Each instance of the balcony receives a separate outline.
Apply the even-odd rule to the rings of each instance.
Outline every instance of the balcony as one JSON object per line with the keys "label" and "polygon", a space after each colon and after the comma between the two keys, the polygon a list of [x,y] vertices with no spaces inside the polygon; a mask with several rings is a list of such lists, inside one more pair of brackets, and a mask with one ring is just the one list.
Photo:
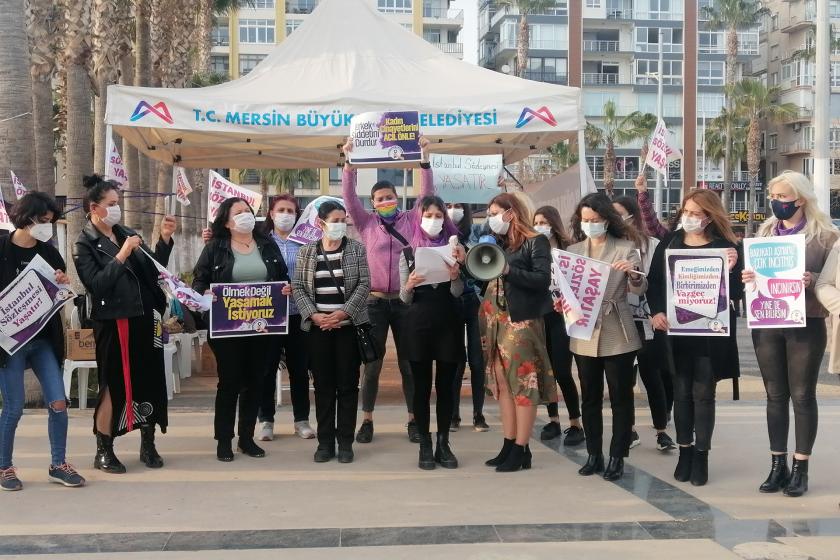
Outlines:
{"label": "balcony", "polygon": [[463,10],[454,10],[443,7],[439,7],[423,6],[423,17],[426,18],[436,19],[455,20],[463,22]]}
{"label": "balcony", "polygon": [[583,40],[583,48],[585,52],[619,52],[620,48],[619,41],[607,40]]}
{"label": "balcony", "polygon": [[789,117],[784,120],[785,124],[791,124],[809,122],[813,119],[813,109],[808,108],[800,107],[796,115]]}
{"label": "balcony", "polygon": [[567,84],[567,75],[553,72],[526,71],[523,78],[530,80],[543,82],[557,84]]}
{"label": "balcony", "polygon": [[803,15],[791,15],[787,24],[780,29],[784,33],[795,33],[799,31],[805,30],[814,26],[815,20],[815,12],[806,11]]}
{"label": "balcony", "polygon": [[619,74],[615,73],[582,73],[582,81],[583,85],[619,85]]}
{"label": "balcony", "polygon": [[463,58],[463,43],[448,43],[436,42],[433,43],[438,49],[447,54],[453,55],[459,58]]}
{"label": "balcony", "polygon": [[785,144],[781,146],[780,153],[785,156],[809,154],[813,148],[813,142],[794,142],[796,143]]}
{"label": "balcony", "polygon": [[637,8],[633,13],[633,19],[638,20],[667,21],[682,21],[684,17],[681,4],[678,6],[674,5],[675,10],[665,11],[653,11],[642,8]]}

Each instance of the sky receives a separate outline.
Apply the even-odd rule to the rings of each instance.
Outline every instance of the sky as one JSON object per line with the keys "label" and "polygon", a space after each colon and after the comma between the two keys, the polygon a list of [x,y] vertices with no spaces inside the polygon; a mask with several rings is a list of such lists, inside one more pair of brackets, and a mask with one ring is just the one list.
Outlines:
{"label": "sky", "polygon": [[464,60],[477,65],[478,53],[478,26],[477,22],[478,0],[453,0],[451,3],[451,9],[460,9],[464,11],[464,25],[460,35],[461,41],[464,45]]}

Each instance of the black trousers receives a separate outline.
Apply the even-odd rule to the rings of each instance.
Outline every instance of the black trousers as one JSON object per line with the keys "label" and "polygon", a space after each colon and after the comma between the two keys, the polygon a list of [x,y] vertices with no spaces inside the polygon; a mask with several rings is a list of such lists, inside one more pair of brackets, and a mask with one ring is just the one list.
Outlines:
{"label": "black trousers", "polygon": [[676,429],[677,441],[678,445],[695,445],[698,450],[705,451],[710,450],[715,420],[715,405],[716,379],[712,369],[711,358],[707,356],[697,355],[685,350],[685,346],[691,342],[687,340],[675,345],[673,354],[676,371],[674,378],[674,421]]}
{"label": "black trousers", "polygon": [[[485,394],[485,372],[483,351],[481,345],[481,336],[478,315],[480,301],[477,295],[473,292],[469,294],[464,294],[461,299],[463,310],[466,333],[467,347],[467,361],[469,365],[473,411],[473,416],[483,413]],[[467,365],[464,361],[458,363],[458,368],[453,380],[453,419],[461,417],[459,411],[463,376]]]}
{"label": "black trousers", "polygon": [[390,299],[370,297],[368,301],[368,311],[372,329],[371,333],[377,345],[379,355],[384,357],[376,361],[365,365],[362,380],[362,408],[364,412],[373,412],[378,392],[380,375],[386,350],[387,334],[390,326],[397,352],[398,367],[401,375],[402,387],[408,413],[413,414],[413,392],[412,377],[408,360],[403,358],[402,345],[402,338],[405,325],[408,306],[398,298]]}
{"label": "black trousers", "polygon": [[634,423],[634,402],[633,389],[634,381],[633,364],[635,357],[635,351],[623,354],[605,357],[592,357],[575,355],[581,385],[582,399],[582,417],[586,438],[587,450],[590,455],[597,455],[603,453],[603,401],[604,379],[606,377],[612,413],[612,435],[609,453],[610,457],[625,457],[629,455],[629,448],[632,437],[632,427]]}
{"label": "black trousers", "polygon": [[286,367],[289,373],[291,399],[293,410],[294,422],[309,420],[310,409],[309,390],[309,363],[304,334],[300,328],[301,318],[299,314],[289,316],[289,330],[288,334],[279,338],[279,344],[273,344],[269,350],[272,354],[271,362],[263,382],[263,389],[259,412],[259,421],[264,422],[274,422],[275,418],[276,404],[277,370],[284,351]]}
{"label": "black trousers", "polygon": [[789,425],[789,402],[793,404],[795,427],[796,453],[810,455],[816,438],[818,423],[818,409],[816,395],[817,382],[821,361],[825,352],[827,332],[824,318],[808,317],[806,326],[801,328],[765,329],[753,329],[752,334],[755,351],[767,394],[767,405],[766,410],[770,447],[772,452],[787,452]]}
{"label": "black trousers", "polygon": [[279,335],[251,336],[211,340],[209,344],[214,353],[217,363],[218,380],[215,407],[214,431],[216,440],[229,440],[233,438],[237,411],[237,401],[239,405],[239,420],[237,434],[242,439],[253,439],[260,398],[262,382],[269,367],[269,357],[265,351],[266,346],[276,345]]}
{"label": "black trousers", "polygon": [[667,425],[667,414],[670,409],[667,401],[665,385],[663,377],[669,375],[666,368],[661,367],[666,349],[662,337],[665,333],[658,331],[653,340],[644,340],[643,327],[636,321],[643,347],[637,352],[638,371],[646,391],[654,427],[658,430],[664,430]]}
{"label": "black trousers", "polygon": [[328,331],[323,331],[313,324],[306,336],[315,393],[315,402],[318,440],[321,445],[334,446],[337,440],[340,447],[350,447],[353,441],[357,418],[357,410],[359,397],[360,359],[357,343],[355,328],[350,326]]}
{"label": "black trousers", "polygon": [[[414,378],[414,395],[413,406],[416,424],[420,434],[430,434],[430,406],[433,372],[433,362],[429,360],[420,362],[410,361],[411,371]],[[453,381],[457,371],[458,364],[454,362],[445,362],[437,361],[436,373],[434,377],[434,382],[436,393],[436,406],[437,432],[448,434],[451,422],[454,404],[452,391]]]}
{"label": "black trousers", "polygon": [[[569,339],[562,316],[554,311],[544,317],[546,345],[555,379],[559,386],[569,415],[569,419],[573,420],[581,417],[579,393],[572,374],[572,354],[569,348]],[[548,415],[553,418],[559,416],[559,407],[557,402],[547,404]]]}

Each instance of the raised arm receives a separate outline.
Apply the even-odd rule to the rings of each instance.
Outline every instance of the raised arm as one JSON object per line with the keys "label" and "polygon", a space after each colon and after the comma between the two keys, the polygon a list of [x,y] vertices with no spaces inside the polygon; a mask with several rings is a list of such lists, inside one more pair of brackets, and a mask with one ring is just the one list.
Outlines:
{"label": "raised arm", "polygon": [[670,232],[660,222],[654,210],[647,188],[647,180],[643,172],[637,178],[635,182],[635,187],[637,190],[637,199],[648,234],[660,240],[664,239]]}
{"label": "raised arm", "polygon": [[421,137],[420,142],[422,154],[421,156],[420,183],[420,198],[428,196],[433,196],[435,193],[433,174],[429,160],[429,155],[427,150],[430,143],[425,137]]}
{"label": "raised arm", "polygon": [[356,191],[357,181],[357,174],[356,170],[349,162],[349,153],[352,148],[352,141],[349,137],[343,147],[343,150],[348,159],[345,163],[342,176],[342,196],[345,207],[349,215],[350,215],[357,230],[361,231],[367,227],[372,217],[366,209]]}

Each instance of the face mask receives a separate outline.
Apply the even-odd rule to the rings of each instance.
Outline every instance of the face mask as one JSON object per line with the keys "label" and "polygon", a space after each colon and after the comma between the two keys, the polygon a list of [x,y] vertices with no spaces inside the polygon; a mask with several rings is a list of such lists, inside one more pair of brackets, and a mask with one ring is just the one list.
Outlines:
{"label": "face mask", "polygon": [[771,200],[771,205],[772,211],[775,217],[780,220],[787,220],[793,217],[793,216],[799,208],[795,206],[795,201],[782,201],[773,199],[775,200]]}
{"label": "face mask", "polygon": [[693,233],[701,231],[705,228],[704,220],[694,217],[684,215],[681,218],[681,223],[683,230],[689,233]]}
{"label": "face mask", "polygon": [[421,218],[421,227],[425,233],[431,237],[435,237],[439,235],[442,229],[444,220],[441,218]]}
{"label": "face mask", "polygon": [[291,231],[295,224],[296,218],[294,214],[289,214],[286,213],[282,214],[276,214],[274,218],[274,222],[275,228],[282,232],[286,232]]}
{"label": "face mask", "polygon": [[590,238],[595,237],[600,237],[606,233],[606,222],[581,222],[580,226],[585,235]]}
{"label": "face mask", "polygon": [[379,215],[384,218],[393,218],[398,212],[398,201],[394,199],[385,200],[378,203],[374,204],[374,208]]}
{"label": "face mask", "polygon": [[51,223],[36,223],[30,227],[30,235],[37,240],[43,242],[47,242],[52,238],[53,234],[53,229]]}
{"label": "face mask", "polygon": [[100,219],[102,223],[110,227],[111,227],[119,223],[121,219],[121,209],[119,205],[105,207],[107,213],[105,217],[101,218]]}
{"label": "face mask", "polygon": [[347,224],[345,223],[325,223],[325,234],[328,239],[333,240],[340,240],[345,236],[346,232]]}
{"label": "face mask", "polygon": [[488,217],[488,224],[491,230],[495,233],[499,235],[505,235],[509,229],[510,223],[504,221],[503,216],[504,212]]}
{"label": "face mask", "polygon": [[255,226],[256,220],[253,214],[249,212],[244,212],[233,216],[234,225],[234,230],[240,233],[251,233]]}
{"label": "face mask", "polygon": [[547,237],[551,237],[551,226],[547,225],[535,225],[534,228],[537,232]]}
{"label": "face mask", "polygon": [[461,208],[451,208],[446,211],[450,218],[456,225],[460,223],[464,216],[464,210]]}

